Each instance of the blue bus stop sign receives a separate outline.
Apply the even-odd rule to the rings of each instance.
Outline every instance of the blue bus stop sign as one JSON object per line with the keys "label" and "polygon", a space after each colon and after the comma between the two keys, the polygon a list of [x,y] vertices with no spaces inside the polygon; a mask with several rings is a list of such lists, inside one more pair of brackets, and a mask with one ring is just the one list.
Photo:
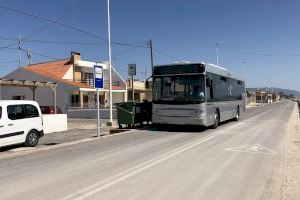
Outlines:
{"label": "blue bus stop sign", "polygon": [[104,87],[103,72],[103,68],[102,66],[94,65],[94,88],[97,89],[103,89]]}

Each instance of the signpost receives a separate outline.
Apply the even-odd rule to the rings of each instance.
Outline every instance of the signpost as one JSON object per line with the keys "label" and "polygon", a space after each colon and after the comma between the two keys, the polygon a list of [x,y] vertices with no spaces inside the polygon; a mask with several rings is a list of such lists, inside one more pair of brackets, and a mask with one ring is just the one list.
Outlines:
{"label": "signpost", "polygon": [[136,64],[129,64],[128,67],[128,75],[131,76],[131,80],[132,92],[132,102],[134,102],[134,75],[136,75]]}
{"label": "signpost", "polygon": [[104,88],[103,71],[103,67],[98,65],[94,65],[94,88],[96,89],[97,93],[96,97],[97,99],[97,137],[100,137],[100,117],[99,94],[99,89],[103,89]]}

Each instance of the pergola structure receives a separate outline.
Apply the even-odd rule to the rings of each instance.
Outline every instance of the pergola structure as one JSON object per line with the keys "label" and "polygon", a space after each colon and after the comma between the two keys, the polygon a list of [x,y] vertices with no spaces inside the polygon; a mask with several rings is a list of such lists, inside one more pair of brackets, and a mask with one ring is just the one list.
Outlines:
{"label": "pergola structure", "polygon": [[26,87],[31,89],[33,95],[33,99],[35,102],[36,98],[36,89],[39,87],[48,87],[52,90],[53,94],[53,104],[55,113],[56,115],[56,93],[57,83],[51,82],[30,81],[26,80],[22,80],[6,79],[0,79],[0,100],[2,99],[1,94],[1,87]]}

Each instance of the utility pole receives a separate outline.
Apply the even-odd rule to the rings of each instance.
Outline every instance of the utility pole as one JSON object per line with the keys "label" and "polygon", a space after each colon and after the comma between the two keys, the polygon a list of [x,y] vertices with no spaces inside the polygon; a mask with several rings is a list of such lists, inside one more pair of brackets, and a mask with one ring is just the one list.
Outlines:
{"label": "utility pole", "polygon": [[136,68],[136,64],[129,64],[128,67],[128,75],[131,76],[131,84],[132,98],[132,102],[134,102],[134,74],[135,76],[137,71]]}
{"label": "utility pole", "polygon": [[221,44],[220,40],[219,42],[218,40],[216,43],[216,65],[219,66],[219,44]]}
{"label": "utility pole", "polygon": [[112,112],[112,66],[111,62],[112,58],[111,48],[111,43],[110,26],[110,0],[107,0],[107,20],[108,38],[108,47],[109,65],[109,120],[108,125],[113,125]]}
{"label": "utility pole", "polygon": [[21,68],[21,48],[20,43],[21,45],[21,38],[19,34],[17,42],[18,46],[18,53],[19,59],[18,57],[19,68]]}
{"label": "utility pole", "polygon": [[31,51],[29,47],[26,52],[27,56],[27,66],[30,66],[31,64]]}
{"label": "utility pole", "polygon": [[136,101],[135,100],[134,95],[134,75],[131,76],[131,80],[132,94],[132,102]]}
{"label": "utility pole", "polygon": [[153,74],[154,67],[153,56],[153,51],[152,40],[150,39],[149,43],[150,53],[151,58],[151,62],[152,76]]}
{"label": "utility pole", "polygon": [[246,82],[245,77],[246,79],[245,70],[245,66],[246,62],[244,60],[242,63],[243,71],[244,85],[245,99],[245,106],[247,106],[247,93],[246,86]]}

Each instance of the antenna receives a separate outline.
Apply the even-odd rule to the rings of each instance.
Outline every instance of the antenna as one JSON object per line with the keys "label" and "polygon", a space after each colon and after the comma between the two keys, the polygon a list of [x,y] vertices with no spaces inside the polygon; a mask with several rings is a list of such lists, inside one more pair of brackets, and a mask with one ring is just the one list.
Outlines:
{"label": "antenna", "polygon": [[20,33],[17,40],[18,48],[18,53],[19,59],[18,60],[19,64],[19,68],[21,68],[21,48],[20,44],[21,42],[21,38]]}
{"label": "antenna", "polygon": [[27,66],[30,66],[31,64],[31,51],[29,47],[26,51],[27,59]]}

